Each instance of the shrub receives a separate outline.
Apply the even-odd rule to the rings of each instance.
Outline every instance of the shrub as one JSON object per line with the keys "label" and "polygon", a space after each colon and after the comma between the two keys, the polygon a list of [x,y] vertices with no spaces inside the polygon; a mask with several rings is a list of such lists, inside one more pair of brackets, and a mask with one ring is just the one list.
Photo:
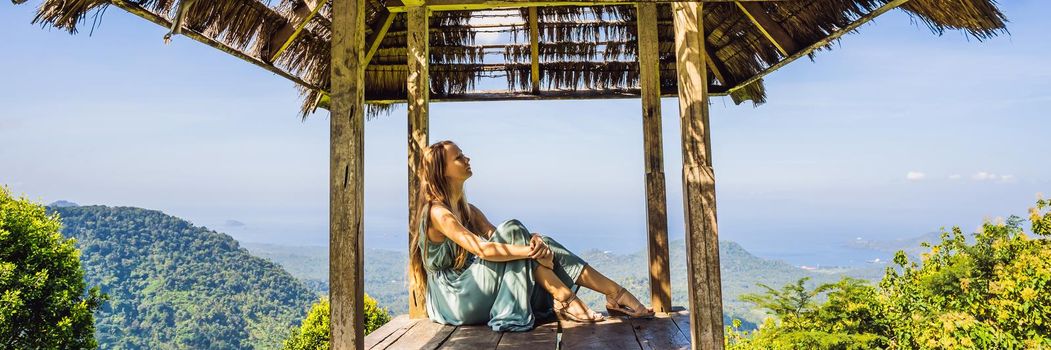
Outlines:
{"label": "shrub", "polygon": [[[284,341],[283,350],[327,350],[331,339],[330,326],[330,304],[328,298],[323,298],[313,305],[299,328],[293,328],[288,338]],[[377,302],[369,296],[365,294],[364,303],[366,334],[370,333],[384,324],[390,321],[390,315],[387,309],[378,307]]]}
{"label": "shrub", "polygon": [[[1029,212],[1030,229],[1037,239],[1030,238],[1024,231],[1022,218],[1016,216],[994,222],[985,222],[969,243],[959,227],[943,230],[940,243],[923,245],[931,249],[917,262],[911,262],[902,250],[895,255],[895,267],[889,267],[878,288],[849,278],[834,284],[826,284],[810,290],[804,287],[805,279],[778,290],[766,287],[766,293],[747,295],[744,299],[773,313],[756,332],[740,332],[736,326],[727,328],[727,348],[732,349],[863,349],[876,348],[911,349],[1051,349],[1051,264],[1051,201],[1041,199]],[[828,299],[819,306],[811,301],[822,292]]]}
{"label": "shrub", "polygon": [[94,335],[93,313],[107,298],[95,286],[85,293],[86,285],[79,258],[80,252],[75,248],[73,239],[64,239],[59,232],[60,226],[58,215],[47,215],[44,207],[23,198],[14,199],[6,188],[0,186],[0,342],[5,348],[22,349],[77,349],[98,347]]}

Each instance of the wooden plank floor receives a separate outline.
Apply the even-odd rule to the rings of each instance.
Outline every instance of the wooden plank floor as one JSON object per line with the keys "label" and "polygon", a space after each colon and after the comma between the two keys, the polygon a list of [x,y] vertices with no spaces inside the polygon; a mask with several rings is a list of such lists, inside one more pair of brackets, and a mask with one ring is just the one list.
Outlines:
{"label": "wooden plank floor", "polygon": [[421,349],[425,350],[446,349],[498,349],[502,350],[525,349],[531,350],[564,349],[689,349],[689,320],[685,310],[648,319],[611,318],[604,322],[589,324],[570,322],[551,321],[537,326],[534,330],[527,332],[493,332],[486,325],[458,326],[441,325],[426,319],[411,320],[405,315],[398,316],[388,323],[368,335],[365,340],[365,349]]}

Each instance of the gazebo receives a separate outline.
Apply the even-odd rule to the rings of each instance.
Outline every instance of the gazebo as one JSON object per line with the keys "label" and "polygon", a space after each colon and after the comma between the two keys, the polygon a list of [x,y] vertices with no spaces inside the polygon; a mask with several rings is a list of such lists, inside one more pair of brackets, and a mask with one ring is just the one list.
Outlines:
{"label": "gazebo", "polygon": [[[171,30],[165,41],[179,33],[295,82],[303,96],[303,117],[321,107],[330,110],[330,263],[331,343],[333,349],[439,348],[523,348],[561,346],[576,348],[669,348],[722,349],[723,325],[714,172],[712,168],[708,102],[709,96],[729,96],[736,102],[764,103],[763,77],[797,59],[813,55],[881,14],[899,7],[938,34],[959,28],[979,40],[1005,32],[1005,19],[992,0],[364,0],[280,0],[275,4],[258,0],[42,0],[35,22],[75,32],[88,16],[112,5]],[[480,327],[445,326],[427,322],[421,282],[409,280],[410,313],[365,337],[363,321],[363,135],[366,116],[386,112],[393,103],[408,103],[408,193],[419,190],[414,174],[423,148],[428,145],[429,102],[640,98],[644,143],[651,304],[662,316],[654,320],[616,320],[592,326],[544,325],[529,334],[499,334]],[[662,151],[660,97],[678,97],[683,159],[682,170],[689,287],[688,312],[671,306],[664,164]],[[415,234],[415,196],[409,195],[409,236]]]}

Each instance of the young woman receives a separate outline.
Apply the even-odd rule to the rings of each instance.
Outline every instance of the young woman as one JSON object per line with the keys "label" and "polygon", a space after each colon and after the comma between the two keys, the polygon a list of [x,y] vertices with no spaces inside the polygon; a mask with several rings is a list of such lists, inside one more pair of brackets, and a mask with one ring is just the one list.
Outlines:
{"label": "young woman", "polygon": [[479,209],[467,201],[464,191],[464,183],[472,174],[470,160],[452,141],[440,141],[424,150],[418,176],[421,188],[419,195],[419,231],[410,244],[410,272],[423,286],[429,318],[439,323],[456,325],[487,323],[495,331],[524,331],[532,329],[535,318],[549,316],[552,311],[561,319],[582,322],[602,321],[604,316],[594,312],[578,299],[572,288],[577,285],[603,293],[607,299],[606,308],[611,315],[620,314],[635,317],[652,317],[653,312],[622,287],[604,276],[553,239],[536,233],[530,233],[522,223],[512,218],[495,227]]}

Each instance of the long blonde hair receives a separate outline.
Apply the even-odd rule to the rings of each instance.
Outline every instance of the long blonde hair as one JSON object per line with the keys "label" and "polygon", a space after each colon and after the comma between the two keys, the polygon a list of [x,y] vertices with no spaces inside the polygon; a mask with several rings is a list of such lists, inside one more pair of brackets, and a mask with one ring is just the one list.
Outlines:
{"label": "long blonde hair", "polygon": [[[416,200],[418,211],[414,214],[416,220],[410,237],[409,260],[409,273],[418,281],[417,286],[423,290],[426,282],[426,273],[422,263],[426,252],[420,249],[420,240],[426,240],[426,226],[420,231],[419,224],[429,212],[423,211],[427,204],[439,203],[451,209],[453,204],[450,200],[449,187],[445,177],[445,146],[455,144],[451,141],[443,140],[432,144],[424,149],[416,175],[421,187]],[[465,193],[455,205],[463,216],[463,226],[477,235],[481,235],[478,229],[467,201]],[[454,261],[454,268],[458,270],[463,268],[467,264],[468,251],[453,243]]]}

